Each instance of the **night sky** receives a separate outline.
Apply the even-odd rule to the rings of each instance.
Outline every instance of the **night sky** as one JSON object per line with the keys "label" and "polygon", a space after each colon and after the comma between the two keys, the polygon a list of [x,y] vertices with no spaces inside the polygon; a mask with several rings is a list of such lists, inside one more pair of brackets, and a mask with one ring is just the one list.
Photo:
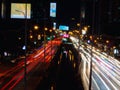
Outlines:
{"label": "night sky", "polygon": [[[31,0],[31,3],[34,4],[34,9],[35,14],[34,14],[37,20],[37,21],[41,20],[42,16],[43,16],[42,7],[47,7],[48,9],[48,17],[49,15],[49,2],[52,1],[58,2],[57,3],[57,13],[56,20],[59,25],[61,24],[63,25],[67,25],[69,26],[74,25],[72,24],[80,21],[81,6],[81,4],[82,6],[81,1],[85,1],[87,2],[86,7],[85,15],[86,14],[85,20],[85,24],[88,25],[92,25],[93,16],[91,15],[93,15],[92,8],[93,10],[92,0],[74,0],[76,1],[72,0],[50,0],[51,1],[46,0],[35,0],[35,3],[34,0]],[[97,20],[93,23],[95,23],[95,33],[107,34],[120,36],[120,26],[120,20],[116,19],[117,20],[119,21],[119,22],[116,23],[112,22],[114,23],[109,23],[107,22],[107,18],[111,18],[106,15],[108,15],[108,11],[110,11],[109,9],[107,12],[108,6],[109,8],[108,1],[101,0],[99,1],[103,1],[101,3],[102,6],[99,6],[96,2],[96,8],[95,6],[96,12],[96,16],[95,14],[94,20]],[[1,20],[5,23],[1,23],[3,24],[3,26],[5,25],[9,25],[11,28],[12,30],[12,25],[11,24],[15,22],[13,22],[6,24],[6,22],[9,20],[10,22],[10,19],[7,20],[5,21]],[[99,12],[98,13],[99,9],[98,7],[100,7],[101,11]],[[76,18],[75,19],[73,22],[72,18]],[[44,3],[47,2],[47,4]],[[9,17],[9,15],[6,16]],[[15,26],[15,25],[13,26],[14,28]],[[6,28],[7,28],[6,26],[4,27]],[[2,27],[2,25],[0,26],[1,27]],[[99,0],[95,0],[97,1]],[[41,12],[40,10],[41,8]],[[6,12],[8,12],[7,10]],[[120,16],[119,14],[118,16]],[[104,3],[105,2],[107,3]],[[33,15],[33,12],[32,13]],[[100,14],[102,15],[99,15]],[[104,16],[105,15],[107,16]],[[113,19],[114,21],[114,18]]]}
{"label": "night sky", "polygon": [[67,24],[71,23],[71,18],[74,18],[79,19],[80,11],[80,0],[76,0],[74,3],[73,0],[72,1],[70,0],[60,0],[62,1],[58,1],[57,4],[57,18],[59,22],[59,23],[63,24]]}
{"label": "night sky", "polygon": [[[95,8],[96,8],[94,20],[95,20],[94,23],[95,23],[94,32],[96,34],[106,34],[114,36],[120,36],[120,22],[114,22],[114,18],[113,17],[113,22],[111,23],[109,23],[109,20],[107,21],[108,18],[110,18],[107,13],[108,13],[109,9],[107,12],[107,8],[110,6],[108,5],[107,4],[101,7],[102,6],[98,6],[100,5],[96,2],[96,4]],[[59,24],[65,24],[69,25],[74,22],[71,21],[71,18],[75,18],[78,22],[79,20],[77,19],[80,19],[80,15],[81,11],[80,12],[81,6],[81,1],[83,0],[74,0],[76,1],[70,0],[58,0],[57,3],[57,17],[56,17],[58,21]],[[88,0],[85,1],[88,1],[86,5],[86,24],[91,24],[92,26],[93,15],[92,17],[93,13],[92,11],[93,7],[92,2]],[[101,5],[105,4],[104,3],[104,0],[102,0]],[[98,11],[101,10],[100,12]],[[110,12],[113,13],[115,12]]]}

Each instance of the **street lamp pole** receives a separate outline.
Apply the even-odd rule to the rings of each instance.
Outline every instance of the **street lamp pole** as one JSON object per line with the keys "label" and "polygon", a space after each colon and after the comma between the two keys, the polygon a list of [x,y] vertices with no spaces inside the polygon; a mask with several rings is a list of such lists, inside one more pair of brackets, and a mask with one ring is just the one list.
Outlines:
{"label": "street lamp pole", "polygon": [[44,30],[44,65],[45,63],[45,59],[46,57],[45,52],[46,44],[45,46],[46,42],[46,35],[45,31],[46,29],[45,25],[46,25],[45,21],[46,15],[46,11],[47,10],[43,9],[44,17],[43,21],[44,19],[44,28],[43,26]]}
{"label": "street lamp pole", "polygon": [[53,28],[52,31],[50,28],[51,38],[51,61],[52,59],[52,39],[53,35],[52,37],[53,33],[52,35]]}
{"label": "street lamp pole", "polygon": [[25,47],[24,45],[25,49],[23,50],[25,50],[25,54],[24,65],[24,90],[26,90],[27,86],[26,87],[27,81],[26,77],[27,73],[27,69],[26,66],[27,66],[26,62],[26,58],[27,48],[27,2],[25,5],[25,13],[24,11],[16,10],[14,11],[21,12],[24,16],[25,20],[24,27],[25,25],[24,36]]}
{"label": "street lamp pole", "polygon": [[[93,45],[91,43],[91,58],[90,65],[90,69],[89,82],[89,90],[91,90],[92,86],[92,64],[93,60],[92,59],[93,55],[92,48],[93,50]],[[93,0],[93,14],[92,27],[92,36],[93,36],[94,28],[95,20],[94,22],[95,12],[95,0]],[[92,42],[93,40],[93,39],[92,37]]]}
{"label": "street lamp pole", "polygon": [[27,86],[26,87],[27,81],[26,77],[27,73],[27,70],[26,65],[27,67],[26,63],[26,59],[27,47],[27,2],[25,5],[25,48],[26,46],[25,51],[25,57],[24,61],[25,65],[24,72],[24,81],[25,85],[24,90],[26,90]]}

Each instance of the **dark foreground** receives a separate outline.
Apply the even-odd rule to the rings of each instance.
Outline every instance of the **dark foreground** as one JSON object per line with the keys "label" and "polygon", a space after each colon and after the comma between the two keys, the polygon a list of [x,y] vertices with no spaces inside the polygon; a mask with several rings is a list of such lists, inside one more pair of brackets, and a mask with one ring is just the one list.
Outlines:
{"label": "dark foreground", "polygon": [[[51,64],[50,68],[46,71],[47,74],[43,79],[36,89],[37,90],[83,90],[83,86],[81,80],[80,75],[78,75],[78,66],[80,62],[78,59],[78,56],[76,52],[74,51],[73,51],[72,47],[73,49],[72,45],[63,44],[58,51],[58,52],[55,57],[51,63]],[[70,56],[74,57],[72,60],[70,57]]]}
{"label": "dark foreground", "polygon": [[62,44],[55,55],[54,56],[53,60],[48,64],[46,63],[42,64],[42,63],[38,65],[37,66],[32,72],[27,75],[27,80],[26,85],[24,81],[23,79],[20,84],[15,87],[14,90],[84,90],[83,87],[80,75],[78,74],[79,70],[78,68],[80,63],[80,58],[76,50],[74,49],[72,44]]}

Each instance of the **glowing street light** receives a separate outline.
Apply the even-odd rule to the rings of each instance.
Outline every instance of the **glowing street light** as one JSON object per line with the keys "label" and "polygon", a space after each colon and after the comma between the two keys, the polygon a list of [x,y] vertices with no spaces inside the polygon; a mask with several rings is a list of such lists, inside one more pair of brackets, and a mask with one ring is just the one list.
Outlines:
{"label": "glowing street light", "polygon": [[38,30],[39,27],[36,25],[34,27],[35,30]]}
{"label": "glowing street light", "polygon": [[52,29],[48,30],[51,32],[52,32]]}
{"label": "glowing street light", "polygon": [[80,23],[77,23],[77,26],[80,27]]}
{"label": "glowing street light", "polygon": [[43,29],[46,31],[49,29],[46,27]]}
{"label": "glowing street light", "polygon": [[107,45],[110,41],[108,40],[106,40]]}

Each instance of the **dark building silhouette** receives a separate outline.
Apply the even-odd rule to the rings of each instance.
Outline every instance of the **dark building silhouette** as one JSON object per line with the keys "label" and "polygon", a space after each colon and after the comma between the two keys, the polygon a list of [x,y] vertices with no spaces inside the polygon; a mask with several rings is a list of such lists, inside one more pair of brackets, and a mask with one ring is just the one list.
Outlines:
{"label": "dark building silhouette", "polygon": [[112,36],[116,35],[120,35],[120,30],[119,32],[120,26],[119,27],[120,23],[120,1],[118,0],[99,0],[99,8],[98,6],[99,10],[99,14],[101,15],[99,15],[101,27],[101,32],[104,33],[111,35],[114,35]]}
{"label": "dark building silhouette", "polygon": [[91,33],[99,35],[102,34],[106,34],[115,36],[115,35],[119,36],[120,34],[120,25],[119,27],[120,23],[120,1],[118,0],[81,0],[81,5],[82,3],[81,7],[83,8],[84,6],[85,13],[85,17],[84,22],[85,24],[89,24],[91,27]]}

